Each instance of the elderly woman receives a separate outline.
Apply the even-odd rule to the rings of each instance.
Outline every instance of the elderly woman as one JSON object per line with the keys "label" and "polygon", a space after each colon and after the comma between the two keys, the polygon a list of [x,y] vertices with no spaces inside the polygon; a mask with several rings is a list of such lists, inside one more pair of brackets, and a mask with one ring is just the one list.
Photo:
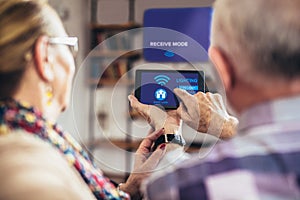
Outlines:
{"label": "elderly woman", "polygon": [[[148,173],[132,173],[126,183],[117,187],[104,176],[99,168],[95,166],[81,146],[66,132],[61,129],[55,122],[60,113],[65,109],[69,102],[72,79],[75,69],[72,53],[77,44],[77,38],[68,36],[59,18],[55,12],[46,2],[37,0],[2,0],[0,4],[0,100],[0,180],[0,199],[47,199],[126,199],[139,197],[139,187],[142,180],[147,177]],[[160,145],[149,157],[149,149],[153,143],[164,131],[160,129],[144,139],[137,151],[137,156],[134,170],[139,172],[148,171],[155,168],[165,151],[165,144]]]}

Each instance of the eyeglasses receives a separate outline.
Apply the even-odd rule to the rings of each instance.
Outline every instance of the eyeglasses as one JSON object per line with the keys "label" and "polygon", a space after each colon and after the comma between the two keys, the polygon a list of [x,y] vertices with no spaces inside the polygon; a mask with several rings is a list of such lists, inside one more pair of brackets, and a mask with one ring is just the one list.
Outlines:
{"label": "eyeglasses", "polygon": [[50,44],[67,45],[70,49],[71,52],[74,57],[76,57],[78,50],[78,38],[76,37],[69,37],[65,36],[67,37],[53,37],[49,38],[49,42]]}

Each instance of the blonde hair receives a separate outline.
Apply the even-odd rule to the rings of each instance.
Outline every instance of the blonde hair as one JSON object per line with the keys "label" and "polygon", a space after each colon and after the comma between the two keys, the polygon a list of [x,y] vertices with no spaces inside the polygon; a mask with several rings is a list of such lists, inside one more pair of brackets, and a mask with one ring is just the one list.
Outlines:
{"label": "blonde hair", "polygon": [[263,83],[265,78],[271,78],[275,77],[283,80],[287,80],[300,77],[300,1],[290,0],[223,0],[216,0],[214,5],[215,11],[213,18],[212,33],[211,38],[213,46],[217,46],[227,53],[236,67],[235,70],[249,82],[258,81],[258,77]]}
{"label": "blonde hair", "polygon": [[10,97],[16,89],[24,71],[27,65],[31,60],[35,43],[39,36],[44,35],[54,35],[53,31],[54,29],[51,24],[51,20],[49,16],[49,12],[51,9],[48,5],[46,0],[0,0],[0,53],[1,57],[0,62],[0,97]]}

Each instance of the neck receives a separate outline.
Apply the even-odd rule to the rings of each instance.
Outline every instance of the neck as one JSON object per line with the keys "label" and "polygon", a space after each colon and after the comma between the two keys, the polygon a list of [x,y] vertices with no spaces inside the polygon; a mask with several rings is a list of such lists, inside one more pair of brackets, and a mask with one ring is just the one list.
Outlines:
{"label": "neck", "polygon": [[294,80],[292,81],[273,81],[272,84],[264,85],[265,84],[257,85],[251,85],[246,83],[242,81],[237,82],[235,87],[230,91],[227,92],[227,96],[230,103],[236,112],[240,114],[251,107],[264,102],[271,101],[276,99],[292,97],[293,96],[300,95],[300,80]]}
{"label": "neck", "polygon": [[46,100],[47,102],[47,100],[36,92],[37,91],[32,90],[30,91],[26,91],[26,93],[22,92],[22,91],[13,96],[13,100],[14,98],[15,100],[25,102],[32,106],[41,112],[46,119],[50,121],[55,122],[57,117],[59,113],[53,112],[55,109],[52,108],[55,107],[53,103],[51,104],[53,105],[47,105]]}
{"label": "neck", "polygon": [[44,117],[53,122],[55,122],[59,114],[59,109],[58,111],[59,106],[54,100],[51,105],[48,104],[49,100],[46,94],[46,85],[44,81],[42,81],[36,73],[31,72],[29,71],[34,69],[33,68],[29,68],[27,72],[25,72],[19,87],[15,94],[11,97],[18,101],[22,101],[27,103],[29,104],[38,110],[42,113]]}

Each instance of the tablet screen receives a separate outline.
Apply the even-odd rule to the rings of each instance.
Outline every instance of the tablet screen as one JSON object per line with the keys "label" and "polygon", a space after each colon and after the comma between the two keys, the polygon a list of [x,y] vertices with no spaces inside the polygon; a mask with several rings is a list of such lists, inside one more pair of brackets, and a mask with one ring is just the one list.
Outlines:
{"label": "tablet screen", "polygon": [[178,98],[174,95],[173,91],[175,88],[179,88],[185,90],[191,94],[195,94],[199,91],[205,92],[204,72],[202,71],[170,70],[136,70],[136,86],[135,95],[141,103],[152,105],[158,105],[163,107],[166,109],[176,109],[179,105]]}

